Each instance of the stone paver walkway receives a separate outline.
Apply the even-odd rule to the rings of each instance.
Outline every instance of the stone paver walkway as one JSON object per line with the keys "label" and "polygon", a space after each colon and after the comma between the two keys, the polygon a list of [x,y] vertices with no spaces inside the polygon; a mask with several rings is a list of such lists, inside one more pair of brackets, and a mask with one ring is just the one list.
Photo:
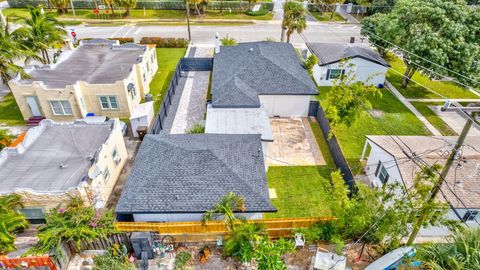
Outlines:
{"label": "stone paver walkway", "polygon": [[[457,111],[441,111],[441,106],[429,106],[440,118],[458,134],[460,134],[466,122],[466,117]],[[476,125],[473,125],[468,134],[470,136],[480,136],[480,131]]]}
{"label": "stone paver walkway", "polygon": [[[182,92],[181,97],[170,132],[172,134],[184,134],[196,124],[204,125],[204,119],[206,111],[206,99],[208,88],[210,73],[210,71],[197,71],[193,72],[188,72],[184,87]],[[194,52],[194,57],[209,57],[213,56],[213,46],[203,46],[201,47],[197,47],[190,52]]]}
{"label": "stone paver walkway", "polygon": [[386,85],[388,89],[390,89],[395,96],[413,113],[414,113],[416,117],[420,120],[433,135],[438,136],[442,136],[442,135],[422,114],[401,94],[392,84],[387,81],[386,80]]}

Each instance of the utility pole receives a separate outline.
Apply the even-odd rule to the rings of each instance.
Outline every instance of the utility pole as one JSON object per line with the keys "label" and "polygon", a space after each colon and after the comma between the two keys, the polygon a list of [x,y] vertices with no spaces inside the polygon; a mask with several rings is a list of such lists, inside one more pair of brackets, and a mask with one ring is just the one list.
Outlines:
{"label": "utility pole", "polygon": [[[458,151],[463,144],[468,133],[473,123],[472,119],[475,115],[475,112],[472,112],[467,119],[467,121],[464,126],[461,133],[458,138],[448,158],[446,163],[441,172],[439,178],[433,187],[430,196],[427,201],[427,204],[431,204],[435,199],[442,186],[443,182],[447,175],[453,163],[457,156]],[[422,226],[425,221],[427,214],[428,209],[422,209],[419,217],[414,225],[411,233],[406,245],[411,246],[415,240]],[[444,110],[452,110],[449,108],[450,104],[449,102],[441,109]],[[466,109],[472,109],[467,107]],[[461,107],[460,110],[464,110]]]}
{"label": "utility pole", "polygon": [[76,16],[74,7],[73,0],[70,0],[71,8],[72,8],[72,12],[74,17],[74,21],[76,21]]}
{"label": "utility pole", "polygon": [[188,35],[188,39],[190,43],[191,41],[191,37],[190,20],[190,15],[189,11],[190,13],[189,6],[189,0],[185,0],[186,2],[186,7],[187,21]]}

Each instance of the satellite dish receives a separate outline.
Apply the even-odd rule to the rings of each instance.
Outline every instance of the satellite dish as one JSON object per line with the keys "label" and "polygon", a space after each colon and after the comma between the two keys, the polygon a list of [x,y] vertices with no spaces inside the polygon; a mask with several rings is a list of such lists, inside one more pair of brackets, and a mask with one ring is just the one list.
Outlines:
{"label": "satellite dish", "polygon": [[98,177],[101,173],[101,171],[99,167],[95,164],[93,164],[89,170],[88,172],[88,176],[90,179],[94,179]]}

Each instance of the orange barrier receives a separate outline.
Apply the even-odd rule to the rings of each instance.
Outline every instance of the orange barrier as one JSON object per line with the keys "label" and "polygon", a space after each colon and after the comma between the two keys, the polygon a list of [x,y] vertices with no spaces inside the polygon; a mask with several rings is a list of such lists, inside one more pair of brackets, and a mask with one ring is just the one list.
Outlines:
{"label": "orange barrier", "polygon": [[27,133],[26,131],[22,133],[12,142],[10,144],[8,147],[15,147],[21,143],[24,139]]}
{"label": "orange barrier", "polygon": [[10,258],[0,257],[0,268],[2,269],[6,268],[7,269],[21,269],[35,267],[46,266],[50,268],[50,270],[57,270],[57,268],[49,256],[32,256],[34,257],[16,258]]}

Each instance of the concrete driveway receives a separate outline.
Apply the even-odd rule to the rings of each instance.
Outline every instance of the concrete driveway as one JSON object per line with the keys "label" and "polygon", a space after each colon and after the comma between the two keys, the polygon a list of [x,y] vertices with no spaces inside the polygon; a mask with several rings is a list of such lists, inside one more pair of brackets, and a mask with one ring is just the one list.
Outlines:
{"label": "concrete driveway", "polygon": [[307,118],[271,118],[270,121],[271,127],[273,132],[274,142],[269,144],[267,162],[269,166],[295,166],[324,165],[326,164],[313,134]]}

